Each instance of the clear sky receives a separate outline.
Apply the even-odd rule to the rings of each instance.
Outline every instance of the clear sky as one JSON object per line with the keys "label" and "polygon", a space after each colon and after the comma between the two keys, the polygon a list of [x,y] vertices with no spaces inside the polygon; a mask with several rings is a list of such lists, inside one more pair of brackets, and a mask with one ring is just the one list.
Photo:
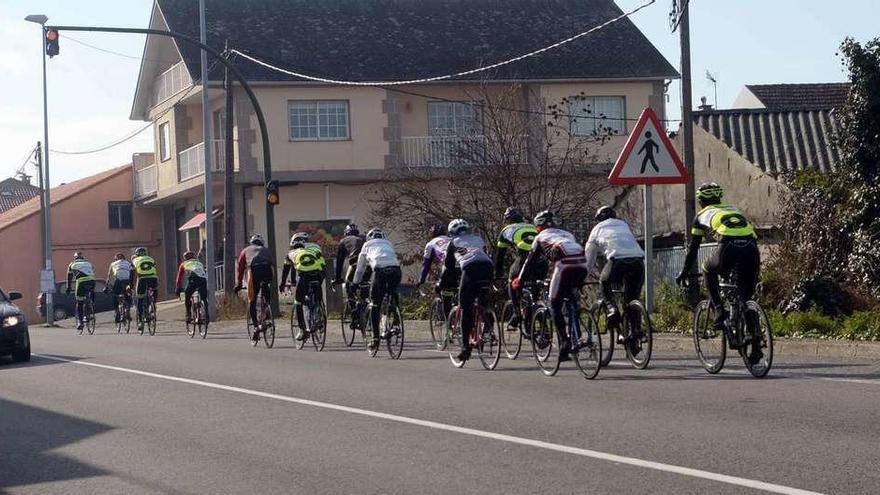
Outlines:
{"label": "clear sky", "polygon": [[[704,76],[707,69],[717,76],[719,107],[729,107],[744,83],[842,82],[845,76],[835,50],[844,37],[852,36],[861,41],[880,36],[877,0],[842,0],[834,3],[823,0],[691,0],[691,25],[694,104],[705,94],[713,104],[713,89]],[[137,58],[143,51],[142,36],[81,33],[61,33],[61,55],[49,61],[50,129],[51,149],[69,151],[90,150],[113,142],[145,125],[128,120],[140,61],[103,52],[75,43],[71,38]],[[152,0],[3,0],[0,5],[0,147],[5,153],[0,165],[0,179],[11,176],[37,141],[42,139],[41,44],[39,27],[22,20],[27,14],[40,13],[50,16],[50,23],[142,27],[148,23]],[[152,135],[149,130],[126,143],[103,152],[78,156],[51,154],[50,161],[53,186],[129,162],[133,152],[152,151]],[[669,32],[667,16],[672,0],[661,0],[637,14],[632,19],[676,68],[679,64],[678,36]],[[680,118],[679,84],[670,85],[669,118]],[[640,4],[645,0],[615,0],[625,11]]]}

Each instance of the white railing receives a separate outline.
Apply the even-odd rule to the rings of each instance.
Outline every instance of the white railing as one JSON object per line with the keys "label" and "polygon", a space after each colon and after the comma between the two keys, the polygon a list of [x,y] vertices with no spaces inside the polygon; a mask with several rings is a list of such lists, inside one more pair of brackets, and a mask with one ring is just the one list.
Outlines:
{"label": "white railing", "polygon": [[214,271],[216,291],[219,292],[223,292],[225,289],[225,278],[224,263],[216,263],[215,266]]}
{"label": "white railing", "polygon": [[156,193],[158,188],[158,167],[154,164],[139,170],[135,171],[135,199],[141,199],[152,195]]}
{"label": "white railing", "polygon": [[[178,153],[178,168],[179,172],[178,177],[180,182],[196,177],[204,173],[204,148],[203,143],[199,143]],[[225,144],[223,140],[212,140],[213,155],[212,158],[212,170],[216,172],[221,171],[225,169]]]}
{"label": "white railing", "polygon": [[155,81],[155,92],[153,104],[157,105],[162,102],[181,91],[191,86],[192,82],[190,75],[183,62],[179,62],[158,76]]}
{"label": "white railing", "polygon": [[450,167],[464,161],[468,161],[481,154],[480,148],[485,147],[486,140],[484,136],[449,137],[427,136],[402,137],[402,165],[412,167]]}

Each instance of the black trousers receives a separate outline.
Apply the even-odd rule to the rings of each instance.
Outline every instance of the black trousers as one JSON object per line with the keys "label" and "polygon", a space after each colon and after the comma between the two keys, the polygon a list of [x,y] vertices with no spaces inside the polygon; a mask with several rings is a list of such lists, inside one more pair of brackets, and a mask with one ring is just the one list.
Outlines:
{"label": "black trousers", "polygon": [[738,289],[743,300],[748,301],[753,297],[760,273],[760,253],[756,242],[753,238],[739,239],[728,238],[721,241],[715,251],[705,263],[703,269],[706,281],[706,286],[713,304],[716,308],[720,308],[722,304],[719,286],[719,276],[736,273]]}
{"label": "black trousers", "polygon": [[644,261],[640,258],[625,258],[623,259],[613,259],[606,263],[600,276],[600,283],[604,299],[611,304],[616,304],[616,299],[613,290],[616,286],[623,286],[625,304],[640,297],[644,282],[645,276],[645,270]]}
{"label": "black trousers", "polygon": [[208,316],[208,302],[207,280],[201,277],[191,276],[188,280],[187,285],[184,292],[185,296],[185,307],[187,318],[191,317],[191,311],[192,303],[191,298],[193,293],[198,292],[202,302],[202,308],[206,322],[211,320]]}
{"label": "black trousers", "polygon": [[298,272],[294,297],[296,317],[298,325],[300,329],[305,329],[305,323],[303,306],[310,282],[316,282],[320,285],[316,293],[318,299],[317,303],[321,302],[323,295],[323,284],[325,277],[323,269],[307,272]]}
{"label": "black trousers", "polygon": [[250,273],[249,286],[253,288],[253,294],[249,301],[249,312],[255,329],[258,324],[256,303],[258,295],[262,293],[264,299],[268,304],[271,299],[270,293],[273,276],[272,266],[268,264],[262,265],[254,265],[250,267]]}
{"label": "black trousers", "polygon": [[381,305],[385,295],[390,295],[393,303],[397,303],[398,294],[397,293],[402,277],[402,272],[399,266],[391,266],[389,267],[379,268],[374,271],[370,291],[370,312],[373,334],[374,338],[379,338],[379,331],[381,315]]}
{"label": "black trousers", "polygon": [[569,340],[563,308],[563,304],[566,298],[577,300],[579,296],[579,291],[583,286],[589,273],[589,269],[584,258],[577,258],[572,260],[559,260],[556,264],[550,287],[550,298],[551,310],[560,345],[567,346]]}
{"label": "black trousers", "polygon": [[474,324],[474,302],[478,299],[483,308],[488,306],[488,290],[493,278],[493,264],[489,261],[476,261],[462,268],[459,292],[459,303],[462,309],[461,327],[462,331],[462,347],[466,349],[470,347],[470,341],[469,337]]}

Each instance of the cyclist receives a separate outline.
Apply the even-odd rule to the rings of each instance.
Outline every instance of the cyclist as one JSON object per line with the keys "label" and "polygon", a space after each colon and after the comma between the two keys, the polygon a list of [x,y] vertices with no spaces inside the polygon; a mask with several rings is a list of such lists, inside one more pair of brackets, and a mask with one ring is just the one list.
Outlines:
{"label": "cyclist", "polygon": [[142,331],[144,327],[144,314],[146,293],[148,289],[158,290],[158,273],[155,260],[149,256],[146,248],[142,247],[138,247],[132,260],[134,268],[136,283],[135,282],[137,304],[138,326],[139,331]]}
{"label": "cyclist", "polygon": [[385,238],[385,234],[379,228],[372,228],[367,235],[367,240],[363,245],[359,254],[353,281],[355,285],[360,284],[367,269],[372,270],[372,281],[370,291],[370,313],[372,329],[372,336],[367,345],[371,348],[376,348],[381,337],[379,332],[381,304],[386,295],[391,295],[393,305],[398,303],[397,291],[402,278],[402,273],[399,260],[391,242]]}
{"label": "cyclist", "polygon": [[[592,230],[585,246],[587,265],[591,271],[595,269],[598,255],[603,255],[606,262],[599,277],[602,293],[607,305],[607,322],[610,327],[616,327],[620,322],[620,316],[613,291],[614,287],[623,284],[625,303],[640,298],[645,273],[644,260],[644,252],[636,240],[628,224],[617,217],[616,211],[611,206],[601,206],[596,213],[594,219],[598,222]],[[633,340],[641,338],[640,317],[638,313],[630,315]],[[618,332],[619,340],[624,337]]]}
{"label": "cyclist", "polygon": [[[756,243],[757,235],[753,226],[738,208],[723,203],[723,189],[716,182],[702,184],[697,191],[697,198],[702,209],[698,212],[693,222],[691,233],[692,237],[681,273],[676,278],[676,282],[680,284],[686,280],[697,257],[702,238],[711,233],[718,241],[718,246],[702,267],[707,287],[715,313],[714,327],[719,330],[723,329],[728,316],[720,294],[719,279],[721,275],[736,271],[738,289],[743,300],[750,300],[754,294],[760,270],[760,254]],[[753,346],[754,357],[760,360],[760,346]],[[750,325],[755,324],[747,317],[746,322]]]}
{"label": "cyclist", "polygon": [[[435,261],[442,266],[445,261],[447,248],[451,239],[447,234],[447,230],[446,226],[439,224],[434,224],[429,231],[430,239],[426,245],[423,254],[422,265],[419,278],[416,286],[417,290],[426,280],[432,266]],[[452,308],[452,301],[454,293],[448,290],[439,291],[443,302],[444,317],[449,314]]]}
{"label": "cyclist", "polygon": [[[187,324],[192,323],[192,302],[191,298],[193,293],[198,292],[203,303],[202,306],[204,312],[205,322],[210,321],[208,314],[208,309],[207,272],[204,265],[196,256],[192,251],[188,251],[184,254],[183,259],[178,268],[175,285],[176,289],[175,293],[179,297],[182,292],[185,294],[185,301],[186,320]],[[183,288],[184,279],[186,279],[187,285]]]}
{"label": "cyclist", "polygon": [[[306,241],[307,237],[297,233],[290,239],[290,251],[285,259],[279,290],[284,291],[288,277],[291,273],[292,286],[296,288],[294,296],[294,307],[299,328],[305,331],[305,323],[302,305],[304,301],[309,284],[314,281],[320,283],[322,289],[325,276],[325,261],[318,247],[317,256],[314,243],[311,247]],[[305,340],[306,336],[305,332],[301,331],[297,336],[297,340]],[[324,290],[319,289],[316,297],[321,298]]]}
{"label": "cyclist", "polygon": [[273,279],[273,260],[271,250],[265,246],[265,242],[260,234],[255,234],[250,237],[248,245],[241,251],[237,262],[236,284],[235,291],[239,292],[243,287],[243,279],[246,272],[248,273],[248,281],[247,290],[249,305],[249,314],[255,330],[252,337],[254,341],[259,341],[259,335],[262,329],[258,321],[256,308],[257,296],[261,293],[266,301],[270,300],[270,293],[264,289],[270,285]]}
{"label": "cyclist", "polygon": [[[85,259],[84,255],[80,252],[75,252],[73,261],[69,264],[67,272],[67,285],[66,294],[69,295],[75,291],[75,297],[76,301],[75,310],[75,315],[77,323],[77,329],[82,330],[84,326],[84,313],[83,315],[84,304],[87,298],[94,300],[95,277],[93,264]],[[75,289],[71,288],[75,285]]]}
{"label": "cyclist", "polygon": [[570,232],[557,227],[553,212],[546,210],[539,213],[534,219],[538,234],[534,240],[532,249],[523,265],[519,277],[513,280],[512,285],[521,286],[524,281],[530,280],[531,267],[542,255],[554,265],[549,291],[551,310],[560,344],[560,360],[565,361],[570,360],[570,343],[566,330],[566,323],[562,308],[564,299],[577,297],[575,293],[583,286],[589,271],[583,247]]}
{"label": "cyclist", "polygon": [[488,294],[485,288],[492,283],[493,269],[492,261],[486,251],[486,244],[482,237],[473,233],[468,223],[462,219],[453,219],[448,226],[448,233],[451,238],[447,248],[441,280],[441,289],[453,287],[460,269],[459,294],[459,304],[462,310],[461,327],[462,349],[456,359],[460,361],[468,361],[471,353],[470,337],[475,317],[473,310],[474,303],[477,298],[482,306],[488,306]]}
{"label": "cyclist", "polygon": [[[118,304],[118,298],[121,296],[125,298],[126,307],[131,307],[131,293],[127,290],[131,285],[131,280],[134,268],[131,262],[121,253],[115,253],[115,259],[109,266],[105,291],[113,294],[114,298],[114,305]],[[117,318],[122,318],[124,315],[117,315]]]}
{"label": "cyclist", "polygon": [[[532,248],[532,242],[537,235],[537,231],[534,225],[526,222],[524,216],[518,208],[508,207],[504,214],[505,227],[501,231],[497,240],[494,260],[495,280],[504,280],[503,271],[508,250],[515,249],[508,273],[507,282],[509,296],[515,310],[509,324],[514,327],[518,327],[522,320],[520,302],[521,289],[513,289],[509,282],[519,275],[522,265]],[[546,259],[537,259],[533,265],[533,280],[540,280],[545,279],[550,269]]]}

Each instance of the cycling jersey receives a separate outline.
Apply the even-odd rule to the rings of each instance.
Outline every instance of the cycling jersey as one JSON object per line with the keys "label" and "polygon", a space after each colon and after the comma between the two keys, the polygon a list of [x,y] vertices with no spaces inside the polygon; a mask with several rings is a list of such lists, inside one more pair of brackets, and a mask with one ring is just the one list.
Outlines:
{"label": "cycling jersey", "polygon": [[89,262],[85,260],[76,260],[68,265],[67,279],[69,283],[75,280],[78,281],[95,280],[95,275],[93,265]]}
{"label": "cycling jersey", "polygon": [[471,263],[480,262],[487,262],[491,263],[491,260],[486,252],[486,243],[479,235],[468,233],[452,238],[447,247],[446,256],[444,262],[446,268],[450,270],[459,267],[463,269]]}
{"label": "cycling jersey", "polygon": [[422,267],[419,279],[419,284],[424,283],[432,265],[435,260],[443,265],[446,257],[446,252],[451,238],[445,234],[431,239],[426,245],[423,254]]}
{"label": "cycling jersey", "polygon": [[152,257],[145,255],[135,257],[132,262],[137,277],[142,279],[147,278],[157,278],[158,274],[155,261]]}
{"label": "cycling jersey", "polygon": [[307,246],[302,248],[298,248],[290,251],[285,259],[285,268],[291,266],[298,272],[324,271],[325,261],[321,252],[315,250],[312,246]]}
{"label": "cycling jersey", "polygon": [[108,275],[108,283],[111,284],[116,281],[127,281],[131,280],[132,271],[135,269],[130,261],[124,259],[122,260],[116,260],[110,264]]}
{"label": "cycling jersey", "polygon": [[371,269],[373,273],[382,268],[395,266],[399,267],[400,263],[393,246],[387,239],[373,239],[366,242],[362,247],[359,255],[353,282],[355,285],[360,283],[367,268]]}
{"label": "cycling jersey", "polygon": [[607,261],[620,259],[635,258],[644,258],[644,252],[637,242],[627,223],[619,219],[613,218],[602,221],[593,228],[591,232],[585,247],[588,267],[593,270],[598,253],[602,253]]}
{"label": "cycling jersey", "polygon": [[718,240],[722,238],[758,238],[753,226],[738,208],[728,205],[718,204],[707,206],[699,212],[694,220],[691,232],[694,236],[704,237],[712,232]]}
{"label": "cycling jersey", "polygon": [[357,264],[357,260],[365,240],[362,236],[354,235],[349,235],[340,240],[337,248],[335,272],[337,281],[342,279],[344,266],[351,267]]}
{"label": "cycling jersey", "polygon": [[521,251],[528,253],[531,249],[533,240],[537,235],[537,231],[534,225],[527,223],[516,223],[505,226],[502,230],[497,241],[497,248],[509,248],[514,247]]}
{"label": "cycling jersey", "polygon": [[547,228],[538,234],[533,242],[532,250],[529,257],[534,259],[534,254],[544,254],[550,262],[556,263],[565,258],[584,258],[584,249],[577,241],[574,235],[564,230],[557,228]]}
{"label": "cycling jersey", "polygon": [[176,277],[175,287],[178,289],[182,288],[182,284],[185,278],[189,281],[196,279],[206,280],[207,272],[205,267],[198,259],[190,259],[182,262],[179,266]]}

